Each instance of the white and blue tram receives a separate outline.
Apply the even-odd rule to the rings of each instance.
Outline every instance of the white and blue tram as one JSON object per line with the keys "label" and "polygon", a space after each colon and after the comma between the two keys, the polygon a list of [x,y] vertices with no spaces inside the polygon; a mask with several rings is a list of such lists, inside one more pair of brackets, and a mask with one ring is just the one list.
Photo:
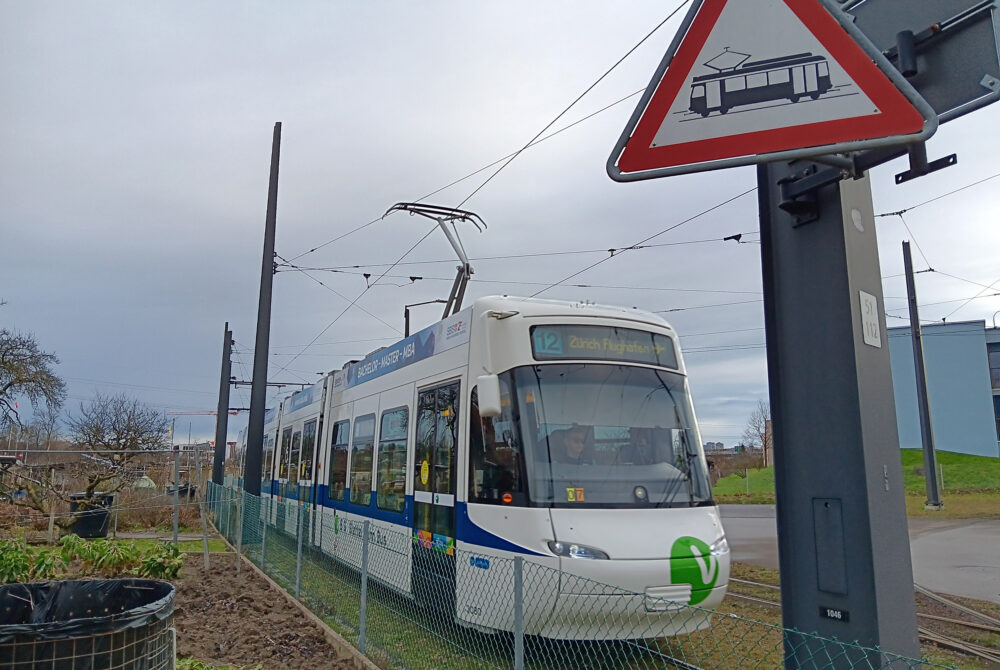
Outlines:
{"label": "white and blue tram", "polygon": [[[482,628],[513,630],[510,561],[513,556],[561,571],[564,577],[537,584],[526,600],[525,632],[560,639],[629,638],[689,632],[708,625],[708,618],[674,604],[713,608],[723,600],[729,577],[729,550],[715,503],[676,334],[662,318],[639,310],[532,299],[486,296],[464,310],[342,369],[284,400],[265,420],[264,497],[300,502],[283,508],[315,506],[319,520],[308,532],[313,547],[357,565],[362,524],[371,521],[371,575],[418,601],[431,600],[453,612],[457,623]],[[293,534],[297,520],[264,511],[273,526]],[[580,612],[614,614],[615,627],[601,626],[601,617],[581,617]],[[442,593],[453,594],[453,601],[441,604]]]}

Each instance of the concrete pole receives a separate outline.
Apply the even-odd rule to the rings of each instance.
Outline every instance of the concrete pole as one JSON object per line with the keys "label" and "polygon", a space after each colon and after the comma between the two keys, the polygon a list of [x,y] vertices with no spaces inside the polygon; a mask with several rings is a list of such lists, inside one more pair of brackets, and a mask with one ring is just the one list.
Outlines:
{"label": "concrete pole", "polygon": [[250,412],[247,436],[245,480],[245,491],[259,497],[262,474],[263,433],[266,393],[272,289],[274,269],[274,254],[281,131],[281,123],[277,122],[274,127],[263,254],[262,261],[257,324],[251,392]]}
{"label": "concrete pole", "polygon": [[[846,640],[911,658],[920,658],[902,473],[888,348],[885,336],[884,302],[871,191],[867,177],[848,179],[812,190],[813,210],[807,201],[786,198],[786,184],[808,173],[813,165],[805,161],[781,162],[758,166],[758,189],[768,373],[773,426],[773,444],[786,668],[811,667],[826,644],[809,633]],[[856,660],[840,654],[833,657],[830,668],[853,668]],[[880,668],[888,662],[881,652],[874,652],[869,662]],[[797,218],[801,214],[816,214],[811,222]]]}
{"label": "concrete pole", "polygon": [[221,485],[224,481],[224,467],[226,444],[228,429],[228,416],[230,392],[232,332],[228,328],[229,322],[225,322],[224,337],[218,404],[217,409],[217,422],[215,436],[215,446],[212,475],[212,482]]}

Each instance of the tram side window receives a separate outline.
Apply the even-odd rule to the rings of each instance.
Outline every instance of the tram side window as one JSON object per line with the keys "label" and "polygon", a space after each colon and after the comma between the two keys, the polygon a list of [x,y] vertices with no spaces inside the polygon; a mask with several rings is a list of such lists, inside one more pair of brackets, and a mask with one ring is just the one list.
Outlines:
{"label": "tram side window", "polygon": [[405,507],[406,461],[408,423],[408,409],[403,407],[383,412],[381,421],[377,461],[376,503],[378,508],[401,513]]}
{"label": "tram side window", "polygon": [[778,70],[774,70],[767,72],[768,84],[779,84],[788,83],[790,80],[789,69],[780,69]]}
{"label": "tram side window", "polygon": [[281,441],[281,449],[279,457],[279,471],[278,475],[279,479],[286,479],[288,476],[288,467],[290,460],[290,456],[289,452],[291,445],[292,428],[288,428],[283,431]]}
{"label": "tram side window", "polygon": [[333,428],[329,469],[328,494],[329,499],[336,501],[343,501],[345,496],[349,442],[350,420],[336,422]]}
{"label": "tram side window", "polygon": [[767,75],[766,73],[753,73],[746,76],[747,88],[756,88],[766,86],[768,82]]}
{"label": "tram side window", "polygon": [[726,92],[745,90],[746,86],[746,78],[741,76],[739,77],[733,77],[724,80],[724,88]]}
{"label": "tram side window", "polygon": [[270,438],[265,438],[264,451],[264,461],[263,463],[261,481],[264,482],[269,482],[272,478],[273,445]]}
{"label": "tram side window", "polygon": [[314,419],[306,423],[303,428],[302,449],[300,472],[300,479],[306,482],[311,482],[313,478],[313,467],[314,453],[317,429],[317,420]]}
{"label": "tram side window", "polygon": [[291,486],[297,484],[299,480],[299,466],[302,432],[294,432],[291,443],[289,467],[289,476],[288,482]]}
{"label": "tram side window", "polygon": [[503,411],[499,417],[481,418],[479,414],[477,388],[472,391],[470,419],[470,463],[469,502],[492,504],[524,504],[526,500],[525,483],[521,445],[514,438],[513,422],[510,412],[509,396],[502,387]]}
{"label": "tram side window", "polygon": [[375,414],[369,414],[358,418],[355,421],[350,473],[350,502],[358,505],[369,506],[371,498],[372,468],[372,461],[374,442]]}

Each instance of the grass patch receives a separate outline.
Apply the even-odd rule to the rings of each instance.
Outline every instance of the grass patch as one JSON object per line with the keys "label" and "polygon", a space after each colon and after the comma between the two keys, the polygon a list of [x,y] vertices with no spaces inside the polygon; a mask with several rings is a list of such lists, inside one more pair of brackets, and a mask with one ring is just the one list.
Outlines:
{"label": "grass patch", "polygon": [[[199,539],[198,540],[178,541],[178,547],[181,552],[201,553],[203,550],[203,540]],[[208,543],[210,552],[227,552],[230,550],[223,539],[216,537],[210,537]],[[173,541],[166,539],[143,538],[131,540],[140,548],[144,549],[155,544]]]}
{"label": "grass patch", "polygon": [[[943,480],[942,493],[989,493],[1000,494],[1000,458],[994,458],[938,451],[936,457]],[[906,449],[901,450],[904,482],[906,492],[919,494],[925,492],[926,488],[924,473],[923,454],[921,450]]]}
{"label": "grass patch", "polygon": [[[937,458],[943,477],[943,485],[940,489],[944,510],[930,511],[923,509],[926,498],[926,484],[923,465],[923,454],[921,450],[905,449],[901,451],[901,461],[908,516],[934,518],[1000,518],[1000,459],[939,451]],[[719,480],[713,488],[716,501],[721,504],[775,504],[773,466],[728,476]]]}
{"label": "grass patch", "polygon": [[774,502],[775,489],[773,467],[752,469],[720,479],[713,488],[716,498],[741,498],[740,502],[755,502],[759,498],[763,502]]}

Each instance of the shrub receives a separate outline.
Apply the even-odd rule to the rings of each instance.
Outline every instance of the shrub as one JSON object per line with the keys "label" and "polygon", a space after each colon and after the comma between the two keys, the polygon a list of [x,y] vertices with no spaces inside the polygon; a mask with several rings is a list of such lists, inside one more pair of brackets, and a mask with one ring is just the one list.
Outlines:
{"label": "shrub", "polygon": [[183,563],[184,555],[175,544],[161,542],[151,547],[141,559],[141,564],[138,571],[140,576],[161,579],[175,579],[178,575]]}
{"label": "shrub", "polygon": [[44,550],[33,553],[23,539],[0,542],[0,583],[10,583],[52,579],[60,575],[66,567],[66,562],[60,552],[54,549]]}

